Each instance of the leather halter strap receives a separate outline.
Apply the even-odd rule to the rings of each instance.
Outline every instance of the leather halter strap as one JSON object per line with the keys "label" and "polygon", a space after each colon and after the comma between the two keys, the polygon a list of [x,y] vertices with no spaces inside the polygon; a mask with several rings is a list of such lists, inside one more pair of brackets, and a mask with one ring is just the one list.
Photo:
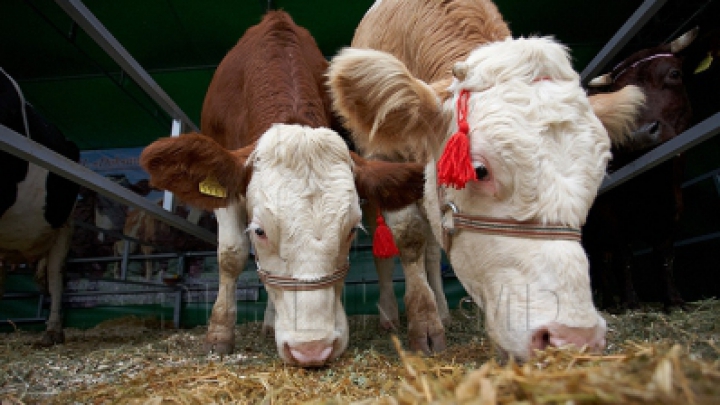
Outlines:
{"label": "leather halter strap", "polygon": [[306,280],[293,277],[281,276],[272,275],[266,271],[258,268],[257,272],[262,283],[267,287],[275,288],[286,291],[311,291],[330,287],[339,282],[343,282],[349,271],[349,263],[339,267],[333,274],[315,279],[310,279]]}
{"label": "leather halter strap", "polygon": [[446,220],[442,220],[445,248],[448,253],[452,243],[452,236],[456,235],[459,228],[484,234],[509,237],[515,237],[535,239],[581,241],[581,230],[576,228],[553,224],[545,224],[537,222],[495,218],[485,216],[460,213],[456,205],[451,202],[445,202],[442,209],[442,216],[450,214],[452,223],[448,225]]}

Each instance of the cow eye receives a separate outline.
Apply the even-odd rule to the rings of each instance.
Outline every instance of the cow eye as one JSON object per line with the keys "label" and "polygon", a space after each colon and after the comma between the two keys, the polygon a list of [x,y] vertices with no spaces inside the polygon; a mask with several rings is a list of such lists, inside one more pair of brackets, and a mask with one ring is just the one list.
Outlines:
{"label": "cow eye", "polygon": [[262,238],[266,236],[265,231],[261,228],[257,227],[259,228],[255,228],[254,231],[257,236]]}
{"label": "cow eye", "polygon": [[668,77],[673,80],[680,80],[682,77],[682,72],[678,69],[672,69],[669,73]]}
{"label": "cow eye", "polygon": [[481,164],[475,167],[475,171],[477,179],[477,180],[481,181],[485,179],[489,174],[489,173],[488,169],[483,165]]}

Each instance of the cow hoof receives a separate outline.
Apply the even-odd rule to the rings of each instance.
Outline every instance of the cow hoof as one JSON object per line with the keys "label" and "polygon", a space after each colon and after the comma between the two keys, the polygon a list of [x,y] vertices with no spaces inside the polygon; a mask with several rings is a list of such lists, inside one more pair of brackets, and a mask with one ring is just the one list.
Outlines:
{"label": "cow hoof", "polygon": [[685,301],[679,298],[678,299],[674,299],[669,302],[666,302],[663,307],[664,311],[664,312],[669,313],[676,309],[687,312],[689,309]]}
{"label": "cow hoof", "polygon": [[430,355],[434,353],[439,353],[443,351],[447,348],[444,330],[441,331],[411,338],[409,344],[411,351],[417,352],[421,352],[426,355]]}
{"label": "cow hoof", "polygon": [[265,324],[263,324],[262,327],[261,332],[262,336],[267,337],[265,338],[270,338],[274,337],[274,333],[275,331],[274,326]]}
{"label": "cow hoof", "polygon": [[626,302],[623,304],[624,309],[631,310],[635,310],[640,308],[640,304],[639,301],[635,300],[630,300]]}
{"label": "cow hoof", "polygon": [[397,331],[399,328],[399,320],[397,319],[389,320],[385,319],[380,321],[379,325],[382,330],[389,331]]}
{"label": "cow hoof", "polygon": [[421,352],[426,355],[431,355],[432,351],[430,350],[430,346],[427,338],[422,337],[414,339],[411,339],[409,343],[410,350],[414,352]]}
{"label": "cow hoof", "polygon": [[40,341],[35,344],[40,347],[49,347],[53,346],[57,344],[61,344],[65,342],[65,337],[63,331],[51,331],[47,330],[43,335]]}
{"label": "cow hoof", "polygon": [[232,332],[228,333],[208,332],[205,339],[204,348],[205,353],[212,354],[224,355],[233,353],[235,340]]}
{"label": "cow hoof", "polygon": [[204,352],[208,354],[225,355],[232,354],[234,351],[234,343],[222,342],[208,342],[206,341],[204,345]]}

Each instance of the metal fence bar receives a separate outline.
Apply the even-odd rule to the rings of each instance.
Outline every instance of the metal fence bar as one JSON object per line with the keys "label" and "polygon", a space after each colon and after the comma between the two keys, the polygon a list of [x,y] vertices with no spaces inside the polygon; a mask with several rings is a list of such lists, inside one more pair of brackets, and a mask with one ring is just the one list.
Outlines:
{"label": "metal fence bar", "polygon": [[31,140],[3,125],[0,125],[0,149],[4,150],[23,159],[54,172],[80,185],[127,205],[147,211],[149,215],[193,236],[213,244],[217,244],[217,236],[205,229],[193,224],[188,221],[166,211],[144,198],[98,174]]}
{"label": "metal fence bar", "polygon": [[617,54],[641,29],[655,14],[666,2],[666,0],[645,0],[640,6],[593,59],[588,64],[583,70],[581,74],[581,82],[585,84],[594,77],[598,76],[601,71]]}
{"label": "metal fence bar", "polygon": [[720,111],[705,120],[697,124],[688,130],[676,137],[656,147],[634,161],[631,162],[606,177],[601,186],[599,192],[601,194],[610,190],[639,175],[668,160],[674,156],[687,150],[716,135],[720,130]]}
{"label": "metal fence bar", "polygon": [[80,0],[56,0],[57,4],[94,40],[150,97],[165,111],[173,118],[181,121],[194,131],[199,132],[198,128],[182,110],[129,53],[94,15]]}

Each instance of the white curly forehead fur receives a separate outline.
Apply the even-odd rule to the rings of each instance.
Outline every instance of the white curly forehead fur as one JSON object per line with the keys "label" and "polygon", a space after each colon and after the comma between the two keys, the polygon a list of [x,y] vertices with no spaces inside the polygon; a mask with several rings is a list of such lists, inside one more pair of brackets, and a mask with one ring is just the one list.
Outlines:
{"label": "white curly forehead fur", "polygon": [[[470,128],[471,151],[474,165],[484,161],[489,163],[499,185],[498,198],[508,202],[506,214],[521,220],[533,219],[551,223],[561,223],[577,227],[584,223],[588,210],[594,199],[610,155],[610,143],[606,131],[593,112],[579,81],[579,76],[572,68],[566,48],[548,38],[508,39],[479,47],[471,53],[465,63],[467,73],[462,81],[455,79],[449,90],[455,95],[443,105],[446,110],[455,110],[458,92],[462,89],[470,90],[468,121]],[[454,123],[450,133],[457,131]],[[487,207],[478,207],[485,213]]]}
{"label": "white curly forehead fur", "polygon": [[271,222],[262,225],[284,229],[279,233],[291,239],[303,239],[310,236],[320,240],[324,237],[337,238],[336,233],[354,225],[348,214],[359,216],[359,207],[352,169],[352,161],[346,144],[338,134],[326,128],[313,128],[297,125],[276,124],[263,135],[249,160],[253,165],[253,174],[247,192],[249,206],[253,213],[260,212],[267,214],[261,220]]}

